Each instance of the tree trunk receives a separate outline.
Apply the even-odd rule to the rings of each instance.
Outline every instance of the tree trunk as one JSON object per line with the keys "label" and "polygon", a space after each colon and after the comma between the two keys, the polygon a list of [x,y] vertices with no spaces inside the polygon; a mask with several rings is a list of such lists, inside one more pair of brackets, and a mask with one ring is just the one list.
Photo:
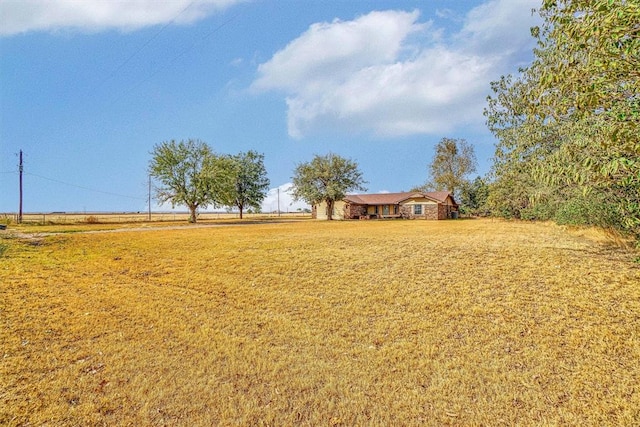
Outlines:
{"label": "tree trunk", "polygon": [[332,216],[335,202],[332,200],[326,200],[327,206],[327,219],[329,220],[333,220]]}
{"label": "tree trunk", "polygon": [[239,218],[242,219],[243,217],[243,207],[242,205],[238,205],[239,211]]}
{"label": "tree trunk", "polygon": [[190,212],[189,223],[196,223],[197,219],[196,213],[197,207],[198,206],[193,205],[189,207]]}

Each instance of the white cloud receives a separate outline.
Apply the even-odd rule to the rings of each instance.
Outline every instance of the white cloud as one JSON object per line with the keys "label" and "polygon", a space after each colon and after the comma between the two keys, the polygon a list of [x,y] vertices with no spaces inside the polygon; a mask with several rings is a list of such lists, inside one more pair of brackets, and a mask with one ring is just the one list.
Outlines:
{"label": "white cloud", "polygon": [[272,212],[276,212],[279,210],[282,212],[296,212],[299,210],[310,209],[310,205],[303,201],[294,201],[292,193],[293,183],[286,183],[276,188],[270,189],[262,203],[262,212],[267,213]]}
{"label": "white cloud", "polygon": [[245,61],[241,58],[234,58],[230,63],[231,66],[234,67],[241,67],[244,62]]}
{"label": "white cloud", "polygon": [[473,9],[465,16],[463,27],[458,33],[446,35],[442,28],[434,28],[433,22],[419,23],[419,11],[376,11],[349,21],[313,24],[307,31],[258,67],[258,76],[251,88],[257,91],[277,90],[286,93],[288,130],[290,136],[297,138],[326,129],[337,131],[368,133],[380,136],[420,134],[441,134],[461,125],[483,123],[482,111],[489,88],[489,82],[517,68],[518,55],[528,55],[533,45],[529,30],[537,21],[531,14],[531,8],[536,6],[537,0],[491,0]]}
{"label": "white cloud", "polygon": [[176,0],[168,1],[146,0],[3,0],[0,4],[0,14],[1,20],[0,35],[9,35],[32,31],[53,31],[68,28],[91,32],[112,28],[128,31],[148,26],[173,22],[180,24],[190,23],[203,18],[214,12],[218,11],[245,0]]}
{"label": "white cloud", "polygon": [[512,54],[524,47],[532,47],[534,43],[529,29],[538,23],[538,18],[532,15],[532,9],[540,6],[539,1],[525,0],[491,0],[471,10],[466,16],[462,30],[455,37],[459,43],[459,48],[477,53],[500,53],[503,57]]}
{"label": "white cloud", "polygon": [[436,9],[435,13],[438,18],[445,19],[449,19],[453,21],[460,21],[462,20],[459,14],[452,10],[452,9],[445,8],[443,9]]}
{"label": "white cloud", "polygon": [[[415,22],[418,17],[418,12],[374,12],[351,21],[335,20],[331,23],[315,23],[303,34],[277,53],[267,62],[259,66],[260,76],[253,85],[255,89],[282,89],[296,91],[302,90],[311,94],[322,90],[323,85],[339,82],[365,67],[393,61],[398,55],[402,42],[408,34],[420,28]],[[300,81],[309,81],[313,83],[301,88]],[[286,69],[285,75],[279,73]]]}

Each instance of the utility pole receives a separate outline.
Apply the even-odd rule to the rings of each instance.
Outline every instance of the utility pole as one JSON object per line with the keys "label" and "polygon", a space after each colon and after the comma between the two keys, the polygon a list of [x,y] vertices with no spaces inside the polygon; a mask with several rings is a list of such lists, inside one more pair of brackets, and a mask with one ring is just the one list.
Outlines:
{"label": "utility pole", "polygon": [[19,155],[19,204],[18,223],[22,223],[23,211],[23,152],[24,151],[20,150]]}
{"label": "utility pole", "polygon": [[148,180],[148,220],[150,223],[151,219],[151,175],[149,175]]}

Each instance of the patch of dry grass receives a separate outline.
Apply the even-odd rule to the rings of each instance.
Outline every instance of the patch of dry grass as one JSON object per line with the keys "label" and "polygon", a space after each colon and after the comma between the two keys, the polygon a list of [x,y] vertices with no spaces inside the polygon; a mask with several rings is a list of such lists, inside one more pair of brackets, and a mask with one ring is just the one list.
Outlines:
{"label": "patch of dry grass", "polygon": [[0,425],[511,425],[515,424],[634,425],[640,424],[640,271],[631,254],[552,225],[484,220],[434,222],[412,221],[312,222],[49,236],[36,241],[10,239],[0,269]]}
{"label": "patch of dry grass", "polygon": [[[22,226],[62,225],[78,224],[82,225],[101,224],[127,224],[179,222],[183,223],[188,222],[190,214],[186,212],[154,212],[149,216],[148,212],[77,213],[56,212],[52,213],[25,213],[22,218]],[[299,211],[298,212],[244,213],[244,219],[262,220],[269,219],[310,219],[312,214]],[[207,212],[198,212],[198,221],[214,221],[235,220],[239,219],[239,213]],[[17,215],[0,214],[0,223],[7,223],[16,227]]]}

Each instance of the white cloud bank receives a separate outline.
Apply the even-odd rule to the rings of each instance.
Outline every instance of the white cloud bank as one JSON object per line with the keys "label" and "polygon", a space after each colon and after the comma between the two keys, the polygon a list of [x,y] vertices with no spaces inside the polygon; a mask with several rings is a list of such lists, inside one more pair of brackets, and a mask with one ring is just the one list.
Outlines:
{"label": "white cloud bank", "polygon": [[460,125],[483,123],[482,112],[489,89],[489,82],[497,79],[503,74],[516,71],[520,57],[530,51],[534,44],[529,31],[538,21],[530,10],[538,5],[539,0],[491,0],[469,11],[459,32],[448,36],[431,22],[419,23],[419,11],[375,11],[350,21],[335,20],[330,23],[317,23],[258,67],[258,76],[251,87],[254,91],[281,91],[286,93],[288,132],[290,136],[296,138],[325,129],[332,129],[385,136],[420,134],[443,134]]}
{"label": "white cloud bank", "polygon": [[6,36],[31,31],[52,31],[68,28],[90,32],[113,28],[125,31],[129,31],[149,26],[174,22],[178,24],[187,24],[204,18],[210,14],[246,0],[175,0],[169,1],[147,0],[1,0],[0,5],[0,35]]}

